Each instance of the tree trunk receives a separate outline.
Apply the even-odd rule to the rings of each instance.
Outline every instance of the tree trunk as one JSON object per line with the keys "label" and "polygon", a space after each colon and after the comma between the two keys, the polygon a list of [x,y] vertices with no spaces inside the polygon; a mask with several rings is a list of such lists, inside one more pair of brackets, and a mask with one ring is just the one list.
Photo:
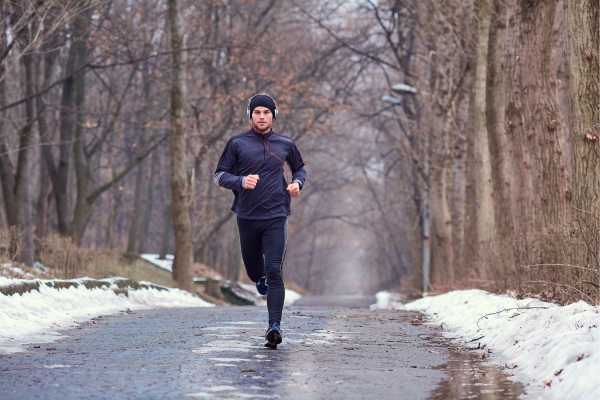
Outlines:
{"label": "tree trunk", "polygon": [[478,20],[477,33],[476,64],[470,104],[471,122],[474,162],[473,169],[475,181],[476,211],[476,225],[478,242],[479,268],[479,276],[485,279],[489,278],[488,268],[493,258],[493,248],[496,244],[495,207],[492,188],[492,175],[486,116],[486,91],[489,35],[491,16],[491,0],[478,0],[476,4],[477,22]]}
{"label": "tree trunk", "polygon": [[599,59],[600,57],[599,22],[600,6],[598,0],[564,0],[564,33],[565,55],[565,70],[569,115],[569,122],[572,144],[572,177],[573,205],[579,210],[587,212],[598,210],[600,199],[600,75]]}
{"label": "tree trunk", "polygon": [[[69,49],[68,56],[65,68],[65,78],[62,89],[62,95],[60,113],[60,131],[59,160],[56,178],[53,182],[57,216],[58,230],[61,235],[70,235],[69,213],[68,194],[69,175],[74,124],[73,117],[74,113],[73,106],[73,92],[76,78],[74,72],[76,66],[78,46],[72,44]],[[75,40],[77,29],[71,30],[72,39]],[[54,163],[52,160],[52,166],[48,165],[49,169],[54,168]],[[47,157],[46,162],[51,162]]]}
{"label": "tree trunk", "polygon": [[170,238],[170,234],[173,227],[172,216],[172,212],[171,205],[169,205],[165,208],[164,217],[164,228],[162,238],[162,243],[160,252],[159,259],[166,259],[166,256],[169,250]]}
{"label": "tree trunk", "polygon": [[[52,155],[48,136],[49,134],[45,113],[45,104],[41,95],[36,98],[38,130],[41,145],[40,154],[40,191],[36,207],[36,237],[39,239],[45,238],[47,234],[48,217],[52,185],[52,180],[50,174],[56,175],[56,171],[54,167],[54,160]],[[44,56],[44,70],[43,79],[35,90],[39,92],[41,88],[45,89],[51,76],[54,63],[58,52],[50,50],[44,42],[43,49],[50,52]],[[47,167],[52,165],[52,171]]]}
{"label": "tree trunk", "polygon": [[452,221],[449,204],[448,193],[448,176],[447,172],[450,167],[449,149],[448,145],[450,114],[439,106],[435,106],[433,122],[431,130],[430,147],[430,166],[428,199],[430,215],[430,250],[431,254],[430,269],[430,284],[442,284],[446,282],[453,282],[455,277],[452,247]]}
{"label": "tree trunk", "polygon": [[[16,211],[17,207],[14,192],[14,179],[12,171],[12,167],[10,157],[11,152],[9,151],[6,136],[6,128],[9,123],[8,110],[1,111],[0,120],[0,181],[2,188],[4,203],[7,219],[8,226],[18,226],[18,220]],[[4,106],[8,103],[7,98],[5,78],[0,81],[0,105]],[[0,51],[5,52],[7,48],[6,35],[2,35],[0,46]],[[0,76],[5,76],[6,72],[4,61],[0,62]],[[6,21],[2,21],[1,28],[6,32]]]}
{"label": "tree trunk", "polygon": [[143,207],[143,213],[140,225],[140,231],[137,246],[137,252],[141,254],[144,253],[145,245],[149,229],[150,219],[151,219],[154,202],[154,181],[156,174],[156,167],[159,162],[158,149],[154,151],[151,160],[151,165],[150,178],[147,183],[147,190],[145,198],[146,198],[146,203]]}
{"label": "tree trunk", "polygon": [[[15,197],[18,201],[16,211],[19,222],[18,227],[23,234],[23,248],[21,256],[21,262],[28,266],[32,267],[34,260],[34,251],[33,228],[32,206],[29,183],[29,158],[33,132],[33,126],[36,120],[36,103],[34,98],[36,78],[34,65],[35,59],[34,55],[28,51],[22,56],[22,60],[25,71],[25,94],[28,99],[25,103],[25,125],[20,129],[17,167],[15,179]],[[25,38],[24,43],[29,43],[29,38]]]}
{"label": "tree trunk", "polygon": [[[138,236],[140,219],[147,205],[148,198],[145,194],[147,185],[147,162],[142,162],[137,166],[136,186],[135,188],[134,203],[130,225],[127,250],[129,252],[134,252],[136,248],[136,240]],[[145,143],[149,138],[147,137],[150,130],[145,127],[150,121],[149,115],[150,101],[150,81],[144,72],[143,74],[144,90],[144,100],[142,136],[142,143]]]}
{"label": "tree trunk", "polygon": [[562,118],[557,99],[557,81],[552,60],[552,32],[556,7],[555,1],[518,2],[514,1],[510,8],[507,50],[505,66],[506,75],[506,99],[505,124],[510,140],[512,156],[510,161],[519,172],[512,190],[516,199],[516,209],[514,215],[516,233],[520,236],[516,241],[519,264],[538,262],[542,254],[542,241],[538,239],[543,229],[566,223],[569,214],[570,192],[564,152],[565,147]]}
{"label": "tree trunk", "polygon": [[193,253],[191,225],[189,211],[189,198],[191,194],[187,172],[187,152],[185,123],[186,79],[186,53],[178,50],[186,47],[186,36],[184,32],[185,23],[181,11],[181,0],[169,0],[169,20],[171,28],[172,60],[172,78],[170,124],[170,130],[172,217],[175,235],[175,257],[174,276],[176,268],[176,276],[175,283],[178,288],[189,291],[193,291]]}
{"label": "tree trunk", "polygon": [[137,170],[134,202],[128,236],[127,252],[134,252],[136,247],[136,240],[138,231],[140,215],[143,211],[143,204],[144,192],[146,181],[145,177],[146,173],[144,161],[138,165]]}
{"label": "tree trunk", "polygon": [[115,229],[115,225],[117,218],[119,212],[122,206],[122,191],[118,189],[115,189],[111,201],[111,205],[107,228],[106,235],[106,241],[105,245],[107,250],[112,250],[114,246]]}
{"label": "tree trunk", "polygon": [[[92,204],[87,199],[91,183],[89,174],[90,174],[87,158],[84,151],[85,141],[85,106],[86,88],[85,71],[81,71],[77,74],[75,102],[76,116],[76,122],[73,146],[73,154],[77,191],[76,204],[73,216],[71,232],[74,240],[77,245],[81,244],[85,228],[91,217],[92,211]],[[77,56],[78,64],[84,63],[87,58],[87,46],[86,41],[82,39],[78,44]]]}
{"label": "tree trunk", "polygon": [[486,121],[487,125],[490,160],[492,166],[491,173],[495,206],[495,215],[497,247],[500,251],[493,264],[495,277],[507,277],[507,270],[515,271],[515,235],[513,217],[516,213],[516,192],[510,189],[516,187],[516,177],[520,170],[513,162],[510,142],[513,140],[505,126],[506,92],[506,76],[503,71],[506,51],[507,19],[507,6],[503,0],[494,0],[490,29],[488,47],[486,97]]}

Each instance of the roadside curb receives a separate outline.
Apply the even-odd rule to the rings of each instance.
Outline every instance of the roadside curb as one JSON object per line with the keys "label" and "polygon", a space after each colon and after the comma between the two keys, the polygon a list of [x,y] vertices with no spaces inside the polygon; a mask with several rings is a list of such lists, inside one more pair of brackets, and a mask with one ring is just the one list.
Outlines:
{"label": "roadside curb", "polygon": [[126,278],[124,279],[114,279],[98,280],[94,279],[78,280],[34,280],[30,282],[22,282],[0,287],[0,294],[7,296],[11,296],[17,294],[22,295],[31,292],[35,290],[40,292],[40,285],[45,285],[51,288],[60,289],[66,289],[72,287],[78,288],[81,285],[88,289],[101,288],[105,287],[105,290],[111,290],[117,294],[123,294],[127,297],[129,290],[152,289],[156,289],[160,291],[169,289],[165,287],[149,283],[142,283]]}

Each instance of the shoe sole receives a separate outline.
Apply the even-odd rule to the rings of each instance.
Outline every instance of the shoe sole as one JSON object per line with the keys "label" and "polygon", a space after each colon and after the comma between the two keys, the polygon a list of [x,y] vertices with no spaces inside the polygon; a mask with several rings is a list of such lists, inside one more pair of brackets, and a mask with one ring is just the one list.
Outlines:
{"label": "shoe sole", "polygon": [[267,340],[264,346],[272,349],[276,349],[278,344],[282,344],[282,338],[281,334],[273,330],[267,334],[266,340]]}

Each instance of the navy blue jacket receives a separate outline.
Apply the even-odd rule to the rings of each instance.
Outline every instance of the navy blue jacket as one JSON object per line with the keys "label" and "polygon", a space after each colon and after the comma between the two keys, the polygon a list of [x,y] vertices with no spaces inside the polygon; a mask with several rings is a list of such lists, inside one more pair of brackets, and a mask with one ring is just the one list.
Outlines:
{"label": "navy blue jacket", "polygon": [[[265,135],[250,130],[231,137],[227,143],[218,163],[215,173],[215,183],[221,187],[232,190],[235,198],[231,208],[240,218],[249,219],[266,219],[291,215],[291,195],[286,191],[287,185],[284,173],[284,160],[290,166],[292,177],[292,182],[298,182],[301,189],[305,181],[306,169],[301,156],[294,142],[289,138],[270,131]],[[259,181],[254,189],[244,189],[243,182],[246,176],[253,174],[259,175]]]}

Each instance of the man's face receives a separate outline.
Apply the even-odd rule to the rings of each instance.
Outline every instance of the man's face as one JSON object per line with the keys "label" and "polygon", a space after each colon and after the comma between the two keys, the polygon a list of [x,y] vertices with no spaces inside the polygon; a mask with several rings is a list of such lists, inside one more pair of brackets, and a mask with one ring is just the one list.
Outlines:
{"label": "man's face", "polygon": [[262,106],[258,106],[253,110],[252,115],[252,122],[254,130],[260,133],[266,133],[270,131],[272,124],[273,119],[273,115],[269,109]]}

